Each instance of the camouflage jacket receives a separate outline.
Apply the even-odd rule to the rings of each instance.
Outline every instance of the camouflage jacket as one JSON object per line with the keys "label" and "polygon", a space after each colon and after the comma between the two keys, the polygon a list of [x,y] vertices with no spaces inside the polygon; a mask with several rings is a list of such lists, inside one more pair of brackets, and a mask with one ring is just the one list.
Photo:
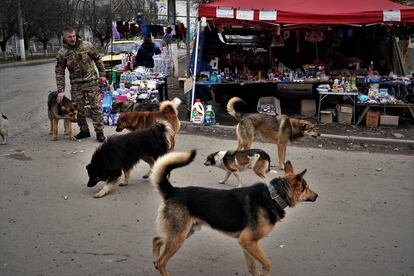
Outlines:
{"label": "camouflage jacket", "polygon": [[63,47],[58,52],[56,58],[57,59],[55,69],[57,88],[60,91],[65,89],[65,69],[68,68],[70,81],[71,85],[75,84],[84,83],[98,80],[95,64],[99,72],[99,77],[105,76],[105,71],[103,63],[99,54],[95,48],[91,43],[78,40],[75,46],[71,46],[65,43]]}

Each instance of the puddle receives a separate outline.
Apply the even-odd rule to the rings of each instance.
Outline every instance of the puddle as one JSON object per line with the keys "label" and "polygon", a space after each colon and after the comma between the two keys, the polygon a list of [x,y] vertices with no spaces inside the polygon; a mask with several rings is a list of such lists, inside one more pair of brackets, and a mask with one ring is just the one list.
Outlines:
{"label": "puddle", "polygon": [[7,154],[6,157],[8,158],[24,161],[32,160],[33,159],[29,156],[27,156],[23,153],[10,153],[12,154]]}

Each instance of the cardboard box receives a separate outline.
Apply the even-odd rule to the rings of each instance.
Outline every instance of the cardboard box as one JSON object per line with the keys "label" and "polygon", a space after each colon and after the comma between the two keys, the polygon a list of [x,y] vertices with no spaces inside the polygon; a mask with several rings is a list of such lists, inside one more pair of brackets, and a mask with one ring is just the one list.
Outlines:
{"label": "cardboard box", "polygon": [[347,113],[351,113],[352,115],[353,111],[353,107],[350,105],[339,105],[338,112]]}
{"label": "cardboard box", "polygon": [[352,122],[353,111],[353,107],[349,105],[337,105],[337,120],[339,124],[351,124]]}
{"label": "cardboard box", "polygon": [[[281,115],[282,113],[281,111],[280,100],[275,97],[268,96],[270,97],[263,97],[259,98],[257,106],[257,111],[260,113],[270,115]],[[265,106],[269,108],[269,110],[264,110]]]}
{"label": "cardboard box", "polygon": [[301,115],[314,116],[316,112],[316,107],[315,100],[303,99],[301,101]]}
{"label": "cardboard box", "polygon": [[380,114],[380,112],[378,112],[368,111],[366,115],[366,121],[365,123],[366,127],[373,128],[377,128],[379,124]]}
{"label": "cardboard box", "polygon": [[322,110],[320,116],[321,116],[320,121],[323,123],[332,123],[334,122],[334,118],[335,112],[334,110]]}
{"label": "cardboard box", "polygon": [[398,126],[399,122],[399,116],[381,115],[380,118],[380,125],[391,126]]}

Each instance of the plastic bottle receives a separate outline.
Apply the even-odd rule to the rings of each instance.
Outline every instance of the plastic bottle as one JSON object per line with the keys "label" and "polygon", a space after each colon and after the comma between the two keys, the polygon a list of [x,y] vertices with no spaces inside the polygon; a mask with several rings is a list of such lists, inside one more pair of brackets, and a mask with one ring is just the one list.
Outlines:
{"label": "plastic bottle", "polygon": [[214,125],[215,123],[215,114],[212,108],[212,105],[207,105],[207,108],[205,112],[204,119],[204,125],[208,126],[210,125]]}
{"label": "plastic bottle", "polygon": [[201,99],[196,99],[196,101],[193,106],[192,113],[192,119],[193,123],[200,124],[202,124],[204,121],[204,108],[200,100]]}

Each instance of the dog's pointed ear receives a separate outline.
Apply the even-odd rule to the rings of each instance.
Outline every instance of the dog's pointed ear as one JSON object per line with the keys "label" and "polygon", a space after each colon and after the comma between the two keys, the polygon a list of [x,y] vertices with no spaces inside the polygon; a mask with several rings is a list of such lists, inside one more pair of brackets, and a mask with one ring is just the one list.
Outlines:
{"label": "dog's pointed ear", "polygon": [[306,168],[305,170],[295,176],[297,181],[302,181],[303,177],[305,174],[307,170]]}
{"label": "dog's pointed ear", "polygon": [[285,175],[286,174],[293,174],[293,172],[294,174],[293,167],[290,161],[287,161],[284,166]]}

